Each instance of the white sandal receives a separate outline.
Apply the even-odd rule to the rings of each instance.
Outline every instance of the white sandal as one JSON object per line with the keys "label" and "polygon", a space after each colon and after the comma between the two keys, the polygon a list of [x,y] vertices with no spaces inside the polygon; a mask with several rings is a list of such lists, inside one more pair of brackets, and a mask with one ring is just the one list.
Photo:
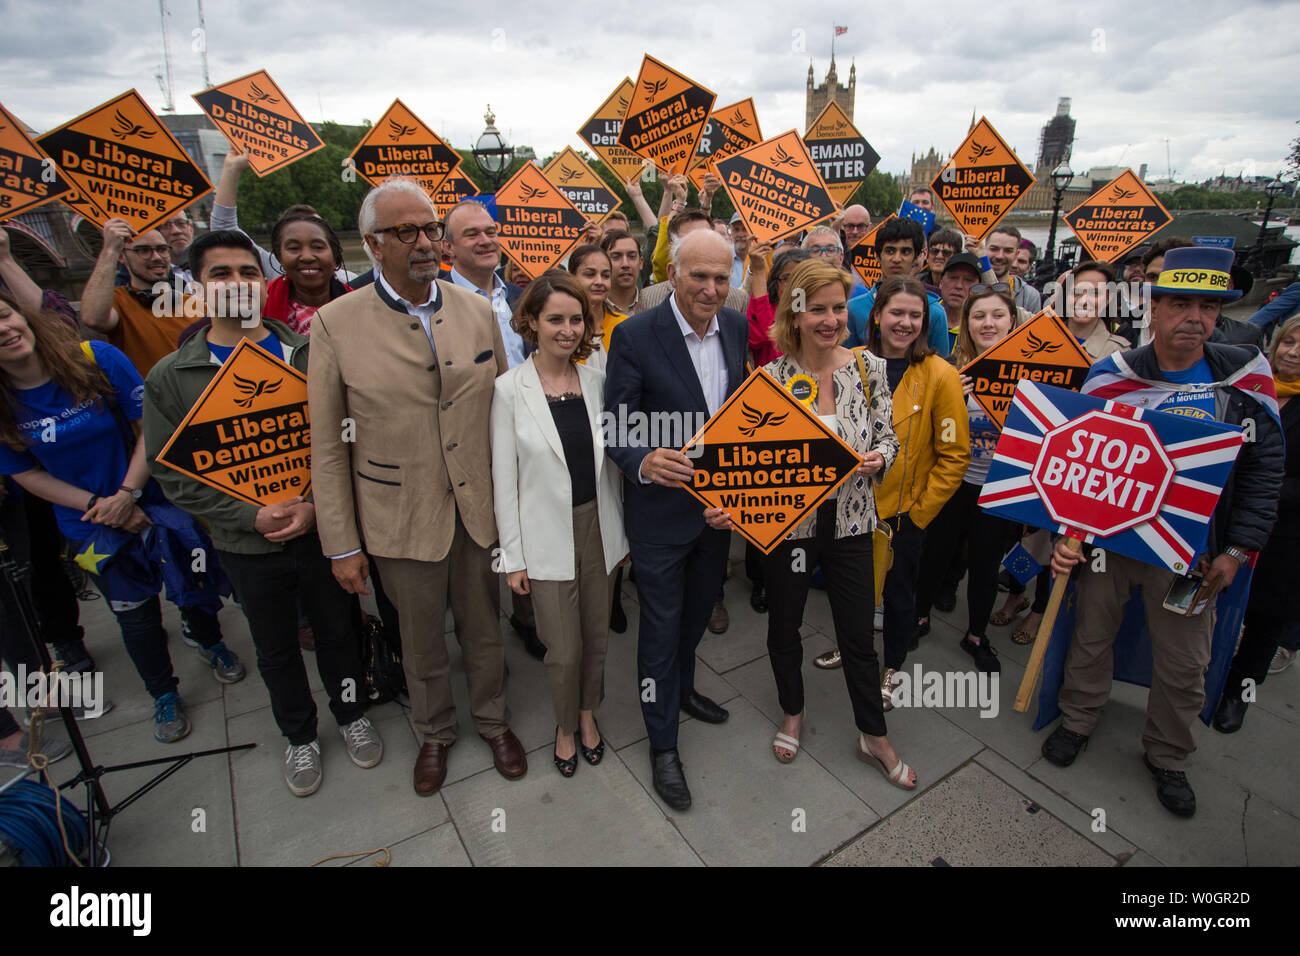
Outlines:
{"label": "white sandal", "polygon": [[912,769],[900,759],[892,771],[887,769],[882,761],[867,750],[861,733],[858,739],[857,753],[860,760],[876,769],[892,784],[901,789],[910,791],[916,789],[918,784],[914,783],[910,786],[905,783]]}
{"label": "white sandal", "polygon": [[[774,757],[781,763],[788,764],[794,760],[799,750],[800,744],[799,740],[783,733],[778,732],[773,739],[772,744]],[[777,747],[790,752],[790,756],[787,757],[778,752]]]}

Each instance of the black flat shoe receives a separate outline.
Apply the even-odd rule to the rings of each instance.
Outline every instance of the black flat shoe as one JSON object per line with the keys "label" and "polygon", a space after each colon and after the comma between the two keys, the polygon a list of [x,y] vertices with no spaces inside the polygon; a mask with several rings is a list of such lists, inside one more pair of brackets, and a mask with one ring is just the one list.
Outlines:
{"label": "black flat shoe", "polygon": [[720,724],[726,721],[730,713],[710,699],[693,691],[683,697],[680,705],[682,711],[699,720],[713,724]]}
{"label": "black flat shoe", "polygon": [[[592,766],[598,765],[603,758],[605,750],[605,743],[602,736],[600,742],[593,748],[588,748],[582,742],[581,732],[580,731],[577,738],[579,747],[585,760]],[[599,729],[597,725],[597,733],[599,733]]]}
{"label": "black flat shoe", "polygon": [[544,660],[547,650],[538,637],[536,628],[525,625],[512,614],[509,620],[512,627],[520,637],[528,654],[539,661]]}
{"label": "black flat shoe", "polygon": [[1241,729],[1249,703],[1241,699],[1238,694],[1229,692],[1224,694],[1213,718],[1213,725],[1216,730],[1225,734],[1235,733]]}
{"label": "black flat shoe", "polygon": [[958,643],[960,647],[973,657],[977,670],[987,673],[1000,673],[1000,663],[997,657],[997,653],[986,637],[978,643],[971,640],[968,634]]}
{"label": "black flat shoe", "polygon": [[1187,779],[1185,772],[1158,768],[1151,763],[1148,756],[1144,753],[1143,762],[1156,781],[1157,798],[1166,809],[1178,816],[1189,817],[1195,815],[1196,805],[1194,792]]}
{"label": "black flat shoe", "polygon": [[653,786],[656,792],[670,808],[680,811],[688,810],[691,805],[691,796],[685,780],[682,766],[677,749],[658,751],[651,748]]}
{"label": "black flat shoe", "polygon": [[767,596],[765,586],[761,584],[755,584],[751,592],[750,599],[751,607],[758,613],[766,613],[768,610]]}
{"label": "black flat shoe", "polygon": [[1086,747],[1089,737],[1068,730],[1061,724],[1056,729],[1043,744],[1041,752],[1048,761],[1058,766],[1067,767],[1071,765],[1077,757],[1080,751]]}
{"label": "black flat shoe", "polygon": [[554,763],[558,772],[565,778],[572,778],[576,772],[577,766],[577,753],[572,757],[565,759],[559,757],[557,752],[553,752]]}

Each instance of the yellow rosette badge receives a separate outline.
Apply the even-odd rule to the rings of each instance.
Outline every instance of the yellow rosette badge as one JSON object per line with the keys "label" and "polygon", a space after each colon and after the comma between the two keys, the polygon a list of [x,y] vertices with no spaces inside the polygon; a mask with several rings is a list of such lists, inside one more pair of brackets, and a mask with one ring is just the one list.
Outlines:
{"label": "yellow rosette badge", "polygon": [[798,374],[788,380],[786,387],[797,400],[811,408],[813,408],[818,392],[817,382],[811,376],[804,374]]}

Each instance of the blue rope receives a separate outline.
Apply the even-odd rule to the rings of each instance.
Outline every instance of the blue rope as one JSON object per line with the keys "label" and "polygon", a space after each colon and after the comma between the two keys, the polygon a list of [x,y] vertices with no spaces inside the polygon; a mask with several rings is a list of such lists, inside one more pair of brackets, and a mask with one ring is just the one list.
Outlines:
{"label": "blue rope", "polygon": [[61,799],[63,822],[69,845],[78,858],[82,856],[85,845],[86,819],[79,809],[66,798],[58,798],[51,788],[40,782],[25,779],[0,796],[0,839],[14,851],[23,866],[53,867],[70,865],[59,829],[56,814],[56,799]]}

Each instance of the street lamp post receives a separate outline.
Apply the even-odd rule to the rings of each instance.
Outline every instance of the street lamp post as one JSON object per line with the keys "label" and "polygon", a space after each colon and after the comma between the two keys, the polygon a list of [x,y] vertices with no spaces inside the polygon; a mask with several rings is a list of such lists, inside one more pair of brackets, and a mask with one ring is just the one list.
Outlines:
{"label": "street lamp post", "polygon": [[1064,193],[1074,178],[1074,174],[1067,162],[1063,162],[1050,174],[1053,188],[1053,202],[1052,215],[1044,262],[1050,264],[1052,277],[1056,275],[1055,238],[1057,225],[1060,208]]}
{"label": "street lamp post", "polygon": [[1278,177],[1264,187],[1268,198],[1259,232],[1255,243],[1248,258],[1248,266],[1253,274],[1257,276],[1266,276],[1270,271],[1265,268],[1263,261],[1263,254],[1266,232],[1273,205],[1277,197],[1286,189]]}
{"label": "street lamp post", "polygon": [[508,145],[504,137],[495,126],[495,117],[489,105],[484,116],[486,126],[471,152],[477,164],[486,177],[493,192],[497,190],[505,179],[514,159],[514,148]]}

